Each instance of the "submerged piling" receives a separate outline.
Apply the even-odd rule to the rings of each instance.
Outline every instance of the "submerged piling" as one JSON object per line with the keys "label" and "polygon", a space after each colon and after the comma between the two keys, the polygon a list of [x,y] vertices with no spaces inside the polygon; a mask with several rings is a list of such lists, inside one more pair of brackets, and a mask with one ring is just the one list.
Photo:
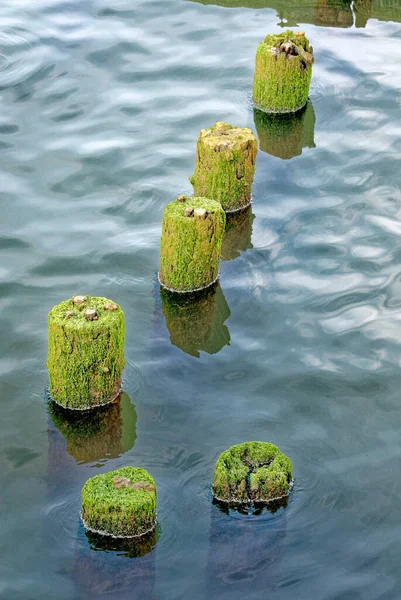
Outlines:
{"label": "submerged piling", "polygon": [[225,214],[220,204],[208,198],[179,196],[176,201],[170,203],[165,207],[162,228],[159,280],[162,286],[171,291],[181,293],[195,292],[203,290],[217,281],[218,275],[222,241],[225,225]]}
{"label": "submerged piling", "polygon": [[124,365],[124,345],[125,325],[123,312],[119,306],[104,297],[76,296],[71,299],[60,303],[51,310],[48,317],[48,355],[47,364],[50,380],[50,396],[58,404],[67,409],[85,410],[104,405],[115,400],[120,395],[122,372]]}
{"label": "submerged piling", "polygon": [[307,102],[312,73],[313,55],[313,50],[303,32],[295,32],[289,30],[279,34],[270,34],[257,46],[253,92],[253,101],[256,108],[271,113],[280,113],[295,112],[301,109]]}
{"label": "submerged piling", "polygon": [[197,143],[197,147],[195,171],[190,180],[194,188],[194,196],[205,196],[219,202],[227,213],[243,209],[251,203],[251,194],[258,144],[253,132],[247,128],[234,127],[225,122],[216,122],[214,126],[201,131]]}
{"label": "submerged piling", "polygon": [[82,490],[82,508],[81,517],[86,529],[98,534],[112,536],[118,538],[132,538],[142,536],[152,531],[156,524],[156,488],[154,480],[145,469],[127,466],[117,470],[95,476],[87,480]]}
{"label": "submerged piling", "polygon": [[292,464],[290,459],[281,452],[277,446],[266,442],[244,442],[244,443],[233,446],[221,454],[216,463],[214,474],[213,491],[215,499],[221,502],[242,504],[271,502],[287,497],[291,489],[292,477]]}

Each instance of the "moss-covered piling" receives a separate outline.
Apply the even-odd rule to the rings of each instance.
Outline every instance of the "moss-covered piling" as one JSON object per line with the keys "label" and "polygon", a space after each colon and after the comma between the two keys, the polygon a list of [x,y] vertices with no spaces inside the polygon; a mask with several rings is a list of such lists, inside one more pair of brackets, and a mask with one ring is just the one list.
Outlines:
{"label": "moss-covered piling", "polygon": [[117,398],[121,390],[121,381],[124,364],[124,345],[125,325],[123,312],[119,306],[106,298],[85,296],[76,296],[71,299],[60,303],[50,311],[48,319],[48,355],[47,364],[50,380],[50,394],[52,399],[65,408],[84,410],[107,404]]}
{"label": "moss-covered piling", "polygon": [[95,476],[87,480],[82,490],[82,509],[81,516],[84,524],[87,529],[96,533],[121,538],[128,538],[137,537],[147,534],[154,529],[156,522],[156,488],[154,480],[145,469],[127,466],[117,470]]}
{"label": "moss-covered piling", "polygon": [[251,503],[266,503],[288,496],[291,488],[292,476],[292,464],[290,459],[282,453],[277,446],[266,442],[247,442],[233,446],[221,454],[215,465],[213,488],[214,498],[222,502],[244,504]]}
{"label": "moss-covered piling", "polygon": [[312,105],[309,100],[305,107],[296,113],[280,114],[269,114],[254,108],[254,120],[259,140],[260,150],[271,155],[286,160],[293,158],[302,154],[304,148],[315,148],[314,137],[315,113]]}
{"label": "moss-covered piling", "polygon": [[254,176],[256,157],[258,147],[256,138],[251,130],[247,128],[234,127],[224,122],[216,122],[214,126],[201,131],[197,143],[195,171],[190,180],[194,188],[194,195],[199,196],[204,196],[220,202],[225,212],[232,212],[243,209],[250,204],[252,185]]}
{"label": "moss-covered piling", "polygon": [[53,401],[49,403],[49,411],[54,425],[65,438],[67,453],[71,456],[80,464],[102,461],[118,457],[132,448],[136,440],[136,411],[127,394],[123,393],[116,401],[111,403],[106,406],[97,408],[90,411],[72,411],[62,408]]}
{"label": "moss-covered piling", "polygon": [[199,357],[201,350],[210,354],[216,354],[225,346],[230,344],[230,335],[225,322],[231,314],[220,285],[217,283],[201,294],[175,294],[163,289],[161,291],[162,306],[170,336],[170,340],[172,344],[191,356]]}
{"label": "moss-covered piling", "polygon": [[301,109],[307,102],[312,73],[313,55],[313,50],[304,34],[288,30],[280,34],[270,34],[257,46],[253,92],[253,101],[256,108],[271,113],[280,113],[295,112]]}
{"label": "moss-covered piling", "polygon": [[225,226],[225,215],[219,203],[206,198],[179,196],[176,201],[170,203],[165,207],[162,228],[159,280],[162,286],[174,292],[185,293],[203,290],[214,283],[218,278],[222,239]]}

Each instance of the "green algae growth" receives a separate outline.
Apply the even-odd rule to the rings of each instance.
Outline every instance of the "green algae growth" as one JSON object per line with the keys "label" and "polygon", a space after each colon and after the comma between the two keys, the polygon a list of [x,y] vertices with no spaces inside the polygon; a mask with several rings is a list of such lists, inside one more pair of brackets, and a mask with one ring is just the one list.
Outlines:
{"label": "green algae growth", "polygon": [[256,108],[271,113],[278,113],[295,112],[301,109],[307,102],[312,73],[313,55],[313,50],[304,34],[305,33],[288,30],[280,34],[269,34],[262,43],[257,46],[253,92],[253,101]]}
{"label": "green algae growth", "polygon": [[105,535],[124,538],[131,537],[137,537],[147,534],[156,526],[156,488],[154,480],[145,469],[127,466],[117,470],[95,476],[87,480],[82,490],[82,510],[81,514],[85,527],[89,530]]}
{"label": "green algae growth", "polygon": [[51,310],[48,317],[48,353],[47,366],[49,373],[51,398],[65,408],[85,410],[111,402],[120,394],[122,373],[124,365],[124,345],[125,325],[123,312],[119,306],[110,300],[100,297],[77,296],[60,303]]}
{"label": "green algae growth", "polygon": [[233,446],[221,454],[216,463],[214,473],[213,492],[216,500],[229,503],[265,503],[282,498],[288,495],[291,489],[292,473],[292,464],[290,459],[282,453],[277,446],[266,442],[244,442],[244,443]]}
{"label": "green algae growth", "polygon": [[202,290],[215,282],[218,277],[222,241],[225,225],[225,215],[219,203],[206,198],[179,196],[177,200],[170,203],[165,208],[162,226],[161,248],[159,280],[162,285],[171,291],[187,293]]}
{"label": "green algae growth", "polygon": [[252,131],[247,128],[234,127],[225,122],[216,122],[213,127],[201,130],[197,143],[195,171],[190,178],[196,196],[204,196],[220,202],[225,212],[233,212],[244,208],[251,203],[251,192],[255,169],[256,156],[258,147],[257,141]]}

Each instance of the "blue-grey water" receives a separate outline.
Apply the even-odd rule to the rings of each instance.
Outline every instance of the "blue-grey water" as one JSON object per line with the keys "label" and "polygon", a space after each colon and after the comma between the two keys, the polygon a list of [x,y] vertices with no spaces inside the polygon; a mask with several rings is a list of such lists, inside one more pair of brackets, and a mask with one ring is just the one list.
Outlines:
{"label": "blue-grey water", "polygon": [[[399,0],[344,1],[210,0],[204,3],[181,0],[0,0],[0,271],[1,509],[0,598],[7,600],[143,599],[202,599],[396,600],[400,599],[401,515],[401,181],[401,12]],[[179,320],[160,295],[157,274],[163,206],[181,193],[189,193],[197,133],[218,119],[253,128],[261,138],[250,214],[227,232],[219,286],[214,294]],[[75,423],[65,422],[47,405],[47,313],[53,305],[75,294],[105,295],[125,309],[127,325],[123,399],[113,418],[114,429],[103,424],[89,439],[71,436]],[[86,536],[79,518],[81,486],[89,476],[127,464],[145,467],[158,485],[158,538],[146,551],[130,552],[100,547]],[[308,112],[273,137],[271,126],[252,112],[251,92],[255,46],[268,33],[288,25],[306,32],[314,46],[315,62]],[[288,506],[273,513],[227,515],[212,503],[210,486],[217,455],[232,444],[254,439],[275,442],[293,461],[295,484]]]}

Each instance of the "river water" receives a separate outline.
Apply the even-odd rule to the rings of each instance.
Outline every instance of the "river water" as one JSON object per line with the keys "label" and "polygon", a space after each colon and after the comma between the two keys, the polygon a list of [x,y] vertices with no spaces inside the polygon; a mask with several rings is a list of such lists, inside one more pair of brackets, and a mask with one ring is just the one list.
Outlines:
{"label": "river water", "polygon": [[[135,0],[0,0],[0,158],[1,190],[0,256],[1,524],[0,597],[6,600],[103,598],[176,600],[185,598],[367,600],[399,598],[401,467],[401,177],[401,7],[395,0],[342,1],[208,0]],[[157,277],[163,206],[181,193],[189,193],[197,134],[218,119],[255,129],[260,139],[251,211],[227,231],[219,286],[213,295],[179,319],[160,295]],[[76,294],[104,295],[124,307],[127,325],[124,394],[110,421],[99,418],[98,434],[80,438],[79,427],[47,403],[47,313],[53,305]],[[149,547],[133,552],[102,546],[87,537],[79,520],[81,486],[89,476],[127,464],[145,467],[154,476],[158,489],[158,531]],[[288,25],[308,35],[316,53],[310,101],[304,115],[272,137],[269,121],[252,111],[251,94],[255,48],[267,33]],[[260,514],[225,513],[212,503],[211,486],[214,464],[221,450],[245,440],[270,440],[293,460],[295,486],[287,507]]]}

